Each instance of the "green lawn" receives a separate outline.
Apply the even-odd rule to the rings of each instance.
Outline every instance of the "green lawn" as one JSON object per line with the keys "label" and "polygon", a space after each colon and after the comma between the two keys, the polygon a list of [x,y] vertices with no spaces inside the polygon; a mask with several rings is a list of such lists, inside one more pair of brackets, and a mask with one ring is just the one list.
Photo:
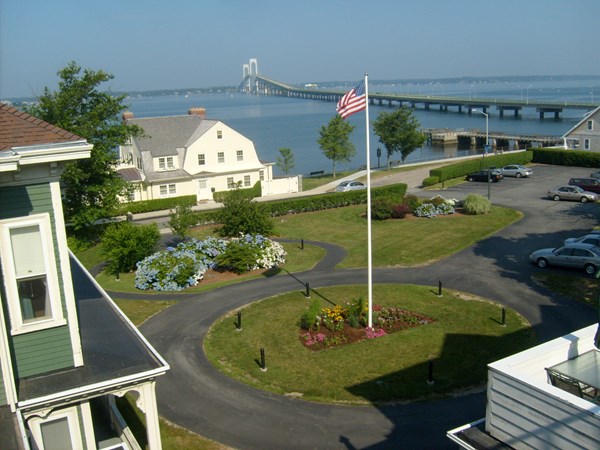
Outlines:
{"label": "green lawn", "polygon": [[[399,307],[424,314],[434,319],[433,323],[409,329],[378,338],[316,352],[306,349],[299,339],[299,318],[310,302],[301,292],[293,292],[258,302],[243,308],[243,331],[235,331],[235,311],[214,324],[206,337],[204,346],[207,356],[214,365],[228,375],[252,386],[280,394],[297,396],[308,400],[349,404],[375,403],[393,400],[429,399],[447,395],[457,390],[483,385],[487,376],[486,364],[536,344],[530,326],[513,311],[506,311],[506,327],[501,326],[501,306],[446,290],[440,298],[435,288],[409,285],[374,285],[373,290],[374,303]],[[365,285],[317,289],[323,305],[344,304],[366,294]],[[257,361],[260,347],[265,349],[267,371],[261,371]],[[434,386],[427,385],[429,359],[434,363]]]}
{"label": "green lawn", "polygon": [[[372,221],[372,247],[373,265],[377,267],[388,266],[412,266],[425,264],[453,254],[496,232],[521,218],[520,212],[507,208],[493,206],[490,214],[472,216],[457,214],[429,219],[408,217],[404,219],[377,221]],[[330,210],[286,216],[277,219],[276,226],[279,235],[291,238],[323,241],[338,244],[348,250],[348,256],[339,266],[344,267],[365,267],[367,263],[367,227],[364,204]]]}

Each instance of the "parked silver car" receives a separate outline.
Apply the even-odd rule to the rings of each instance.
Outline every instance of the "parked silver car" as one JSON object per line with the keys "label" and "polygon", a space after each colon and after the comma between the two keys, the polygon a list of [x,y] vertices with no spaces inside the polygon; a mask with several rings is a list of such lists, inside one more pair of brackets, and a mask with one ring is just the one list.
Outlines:
{"label": "parked silver car", "polygon": [[532,253],[529,257],[530,261],[539,267],[544,268],[550,265],[575,268],[584,269],[587,274],[592,275],[600,268],[600,249],[594,245],[586,244],[570,243],[558,248],[547,248],[538,250]]}
{"label": "parked silver car", "polygon": [[516,178],[527,177],[533,175],[533,170],[530,168],[522,165],[512,164],[501,168],[500,171],[505,177],[518,177]]}
{"label": "parked silver car", "polygon": [[575,243],[586,244],[596,245],[594,246],[600,247],[600,234],[594,233],[596,234],[588,234],[578,238],[569,238],[564,241],[565,246],[566,245]]}
{"label": "parked silver car", "polygon": [[552,189],[547,192],[548,197],[556,201],[563,200],[568,200],[579,201],[583,203],[590,201],[597,201],[598,198],[596,194],[591,192],[585,191],[577,186],[559,186],[558,188]]}
{"label": "parked silver car", "polygon": [[335,187],[336,192],[342,192],[356,190],[361,190],[366,189],[366,184],[365,186],[362,182],[356,181],[343,181]]}

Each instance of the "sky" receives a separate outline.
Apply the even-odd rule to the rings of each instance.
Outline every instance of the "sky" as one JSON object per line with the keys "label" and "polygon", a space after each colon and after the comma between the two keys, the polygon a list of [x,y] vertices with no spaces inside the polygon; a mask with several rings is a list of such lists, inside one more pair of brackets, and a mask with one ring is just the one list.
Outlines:
{"label": "sky", "polygon": [[596,43],[600,0],[299,0],[0,0],[0,99],[39,96],[45,87],[56,90],[59,70],[73,60],[82,67],[111,73],[115,77],[106,88],[115,91],[126,91],[237,86],[242,79],[242,65],[257,57],[259,74],[289,84],[299,83],[359,80],[367,71],[371,80],[519,75],[600,75],[600,59]]}

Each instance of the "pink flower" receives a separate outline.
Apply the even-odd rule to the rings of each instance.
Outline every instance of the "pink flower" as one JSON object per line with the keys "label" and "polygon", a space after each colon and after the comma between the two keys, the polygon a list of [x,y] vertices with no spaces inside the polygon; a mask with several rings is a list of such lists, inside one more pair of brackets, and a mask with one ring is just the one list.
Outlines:
{"label": "pink flower", "polygon": [[375,329],[370,327],[366,327],[368,328],[365,328],[365,335],[367,339],[372,339],[383,336],[387,334],[384,329],[380,328]]}

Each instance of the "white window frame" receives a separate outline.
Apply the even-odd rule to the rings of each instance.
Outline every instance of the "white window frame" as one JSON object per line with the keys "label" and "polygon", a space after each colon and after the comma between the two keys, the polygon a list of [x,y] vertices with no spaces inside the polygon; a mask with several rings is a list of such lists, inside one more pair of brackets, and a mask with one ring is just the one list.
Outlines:
{"label": "white window frame", "polygon": [[223,136],[222,130],[217,130],[217,139],[222,139],[222,134]]}
{"label": "white window frame", "polygon": [[161,198],[172,197],[170,196],[175,196],[177,192],[176,185],[175,183],[169,183],[171,184],[167,184],[159,185],[159,195]]}
{"label": "white window frame", "polygon": [[588,120],[587,123],[587,129],[589,130],[593,130],[593,120]]}
{"label": "white window frame", "polygon": [[244,154],[243,150],[237,150],[236,153],[236,160],[239,162],[244,160]]}
{"label": "white window frame", "polygon": [[225,163],[225,152],[219,152],[217,153],[218,163],[221,163],[219,164]]}
{"label": "white window frame", "polygon": [[591,144],[591,140],[589,138],[585,138],[587,139],[584,139],[584,150],[590,150]]}
{"label": "white window frame", "polygon": [[265,178],[264,170],[260,170],[259,173],[259,180],[264,182]]}
{"label": "white window frame", "polygon": [[198,154],[198,165],[205,165],[206,163],[206,161],[205,154]]}
{"label": "white window frame", "polygon": [[82,444],[82,437],[79,422],[79,415],[76,406],[73,406],[50,413],[47,417],[43,418],[36,416],[30,417],[27,421],[28,426],[37,448],[40,450],[44,450],[45,446],[42,437],[42,425],[45,423],[63,419],[67,419],[72,448],[75,449],[81,448]]}
{"label": "white window frame", "polygon": [[136,166],[139,171],[143,170],[143,168],[142,159],[140,157],[136,157]]}
{"label": "white window frame", "polygon": [[247,187],[251,186],[251,176],[249,175],[245,175],[244,178],[244,186]]}
{"label": "white window frame", "polygon": [[[11,319],[11,334],[16,335],[65,325],[66,321],[63,315],[55,256],[53,244],[50,216],[46,213],[0,221],[0,257],[3,261],[2,268],[8,301],[8,308]],[[13,254],[10,235],[11,230],[32,226],[39,227],[43,255],[46,274],[47,289],[50,311],[49,317],[25,323],[22,315]]]}
{"label": "white window frame", "polygon": [[233,177],[227,177],[227,187],[228,189],[232,189],[235,188],[235,182]]}
{"label": "white window frame", "polygon": [[175,169],[174,162],[174,158],[171,156],[167,157],[159,157],[158,160],[159,170],[162,171],[171,170]]}

